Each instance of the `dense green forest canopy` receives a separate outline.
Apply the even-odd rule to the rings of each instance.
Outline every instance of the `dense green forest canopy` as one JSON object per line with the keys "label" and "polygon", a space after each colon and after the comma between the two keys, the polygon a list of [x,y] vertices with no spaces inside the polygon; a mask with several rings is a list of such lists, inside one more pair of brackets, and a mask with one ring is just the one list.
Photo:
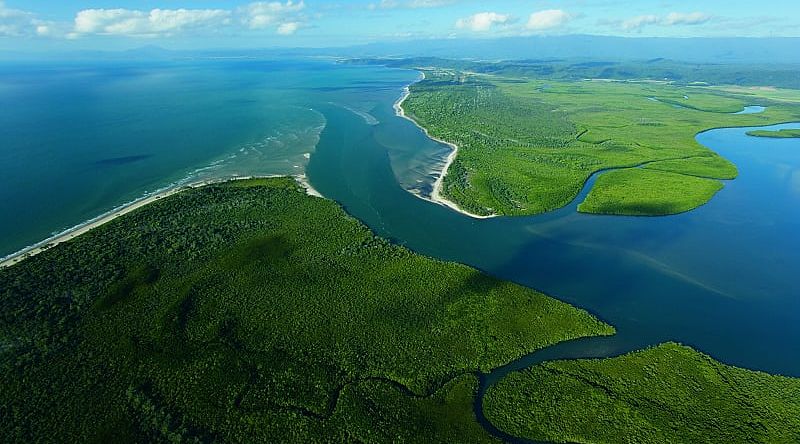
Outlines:
{"label": "dense green forest canopy", "polygon": [[[709,128],[729,126],[755,126],[800,120],[800,96],[795,92],[778,99],[774,90],[758,88],[687,86],[664,81],[640,80],[632,81],[597,80],[555,81],[526,76],[492,75],[460,70],[422,67],[425,79],[411,86],[411,95],[403,104],[404,111],[435,137],[456,144],[459,150],[443,181],[441,194],[468,212],[478,215],[524,215],[540,213],[564,206],[575,198],[584,184],[593,173],[603,170],[647,165],[653,169],[717,180],[735,178],[737,173],[736,167],[696,141],[694,135]],[[665,214],[661,210],[650,213],[647,208],[662,207],[662,202],[650,202],[651,192],[631,182],[628,187],[642,205],[638,208],[603,213]],[[739,114],[748,105],[761,105],[767,107],[763,113]],[[706,195],[707,184],[687,178],[686,182],[702,185],[695,195]],[[611,182],[598,180],[594,186],[602,187]],[[649,174],[654,179],[668,176]],[[699,198],[695,206],[706,202]]]}
{"label": "dense green forest canopy", "polygon": [[722,188],[722,184],[717,180],[645,168],[630,168],[608,172],[601,175],[587,197],[578,207],[579,212],[616,215],[635,215],[648,216],[677,214],[691,210],[707,202]]}
{"label": "dense green forest canopy", "polygon": [[613,333],[613,329],[585,312],[534,291],[487,276],[469,267],[426,258],[379,239],[332,201],[306,196],[290,178],[231,182],[182,191],[127,214],[72,240],[0,271],[0,397],[0,442],[70,441],[139,442],[151,440],[244,441],[477,442],[491,439],[476,421],[472,408],[477,388],[476,371],[486,371],[553,343],[583,336]]}
{"label": "dense green forest canopy", "polygon": [[667,442],[696,443],[800,443],[800,379],[771,375],[724,365],[690,348],[672,343],[667,344],[613,358],[547,362],[508,376],[490,389],[484,399],[484,412],[494,425],[514,435],[536,440],[582,443],[613,443],[630,442],[659,444]]}

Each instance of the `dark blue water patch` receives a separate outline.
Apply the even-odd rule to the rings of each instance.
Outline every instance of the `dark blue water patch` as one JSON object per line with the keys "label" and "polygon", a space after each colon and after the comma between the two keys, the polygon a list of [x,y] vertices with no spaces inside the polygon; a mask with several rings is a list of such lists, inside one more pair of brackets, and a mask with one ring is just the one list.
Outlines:
{"label": "dark blue water patch", "polygon": [[102,166],[115,166],[128,164],[137,162],[145,160],[154,156],[151,154],[143,154],[139,155],[134,155],[103,159],[95,161],[93,165]]}

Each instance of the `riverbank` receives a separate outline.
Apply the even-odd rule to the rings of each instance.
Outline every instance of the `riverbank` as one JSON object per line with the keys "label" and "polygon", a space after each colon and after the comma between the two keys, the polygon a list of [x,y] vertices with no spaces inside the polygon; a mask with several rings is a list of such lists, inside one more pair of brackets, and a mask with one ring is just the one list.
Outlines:
{"label": "riverbank", "polygon": [[[411,117],[406,114],[403,108],[403,104],[411,94],[410,85],[405,87],[401,96],[395,103],[393,107],[397,116],[408,120],[423,131],[426,136],[432,140],[450,147],[452,151],[447,157],[440,173],[434,183],[430,198],[426,198],[420,195],[413,193],[412,194],[422,199],[430,201],[447,207],[457,212],[476,219],[486,219],[495,217],[498,215],[479,215],[471,213],[459,207],[456,203],[445,198],[441,193],[444,179],[451,165],[454,161],[458,153],[458,145],[435,137],[430,134],[428,130]],[[421,81],[425,79],[425,72],[420,72],[422,77],[417,81]]]}
{"label": "riverbank", "polygon": [[[92,219],[70,228],[46,239],[0,259],[0,268],[9,267],[49,249],[59,244],[73,239],[113,220],[156,201],[170,196],[185,190],[223,182],[261,178],[282,177],[279,175],[268,175],[264,176],[248,176],[207,179],[186,184],[170,186],[143,197],[117,207]],[[312,187],[304,173],[303,175],[292,176],[303,189],[311,196],[322,197],[320,193]]]}
{"label": "riverbank", "polygon": [[[135,441],[137,437],[172,437],[177,440],[267,441],[274,436],[292,436],[303,442],[347,441],[374,442],[497,442],[476,422],[472,407],[478,382],[475,371],[485,372],[560,341],[614,332],[613,328],[582,310],[525,287],[496,279],[461,264],[428,258],[375,235],[334,200],[309,197],[289,177],[246,181],[189,189],[134,212],[18,266],[0,270],[3,360],[17,370],[6,372],[0,403],[15,411],[0,430],[1,442],[47,441],[52,435],[80,443],[100,435],[110,441]],[[372,133],[368,125],[339,125],[335,114],[327,131]],[[393,189],[407,199],[461,219],[466,218]],[[314,174],[310,176],[326,195],[332,196]],[[349,111],[337,110],[348,119],[357,120]],[[220,408],[219,399],[229,400],[230,408]],[[336,135],[334,146],[348,147]],[[166,403],[161,393],[174,393]]]}

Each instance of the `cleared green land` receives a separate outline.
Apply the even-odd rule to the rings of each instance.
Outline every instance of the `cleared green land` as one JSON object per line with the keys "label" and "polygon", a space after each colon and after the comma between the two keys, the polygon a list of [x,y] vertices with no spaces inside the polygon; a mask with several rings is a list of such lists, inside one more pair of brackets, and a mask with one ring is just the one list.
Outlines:
{"label": "cleared green land", "polygon": [[[537,79],[526,70],[512,77],[509,70],[490,75],[446,69],[425,68],[426,79],[411,86],[411,95],[404,103],[404,110],[434,136],[459,145],[459,151],[443,182],[442,195],[473,214],[525,215],[539,213],[562,207],[574,199],[589,176],[599,170],[640,165],[648,162],[665,161],[649,167],[710,178],[730,179],[736,176],[736,166],[696,142],[695,134],[713,127],[763,125],[800,119],[800,104],[773,100],[767,91],[748,89],[746,94],[737,94],[712,87],[686,86],[654,81],[563,81]],[[736,115],[732,113],[755,102],[768,107],[764,113]]]}
{"label": "cleared green land", "polygon": [[690,348],[669,342],[657,347],[609,359],[548,362],[510,375],[491,388],[484,399],[484,411],[494,425],[511,434],[535,440],[583,443],[756,443],[800,443],[800,379],[786,378],[724,365]]}
{"label": "cleared green land", "polygon": [[783,129],[775,131],[765,130],[760,130],[748,131],[746,134],[750,136],[758,137],[779,138],[800,138],[800,129]]}
{"label": "cleared green land", "polygon": [[667,215],[685,212],[707,203],[723,186],[720,181],[681,174],[641,168],[628,168],[604,173],[600,175],[587,197],[578,207],[578,212],[615,215]]}
{"label": "cleared green land", "polygon": [[289,178],[236,182],[187,190],[153,203],[0,272],[0,442],[134,442],[172,440],[242,442],[262,441],[317,442],[483,442],[490,438],[476,422],[472,408],[477,386],[475,370],[486,371],[534,350],[571,338],[614,333],[612,328],[583,311],[521,286],[494,279],[466,266],[429,259],[382,240],[332,202],[307,196]]}

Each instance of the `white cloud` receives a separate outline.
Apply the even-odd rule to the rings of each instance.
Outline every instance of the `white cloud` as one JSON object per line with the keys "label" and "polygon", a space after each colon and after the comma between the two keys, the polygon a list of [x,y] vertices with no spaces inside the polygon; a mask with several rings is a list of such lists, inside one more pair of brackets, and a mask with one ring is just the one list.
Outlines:
{"label": "white cloud", "polygon": [[511,16],[506,14],[501,14],[494,12],[481,12],[468,17],[457,20],[456,27],[462,29],[468,29],[475,32],[484,32],[489,30],[496,25],[501,25],[509,23],[512,21]]}
{"label": "white cloud", "polygon": [[703,24],[711,19],[710,15],[702,12],[684,13],[672,12],[666,16],[663,22],[666,25],[692,25]]}
{"label": "white cloud", "polygon": [[122,9],[88,9],[77,12],[74,22],[74,32],[79,35],[85,34],[147,36],[172,35],[190,30],[203,29],[213,29],[229,24],[231,15],[230,11],[215,9],[202,9],[196,10],[180,9],[174,10],[154,9],[149,12],[145,11]]}
{"label": "white cloud", "polygon": [[277,1],[269,2],[259,2],[251,3],[238,9],[238,11],[242,18],[242,22],[251,29],[262,29],[271,27],[277,25],[279,30],[281,25],[292,23],[298,21],[293,19],[306,7],[303,1],[296,2],[289,0],[283,3]]}
{"label": "white cloud", "polygon": [[19,37],[28,36],[36,34],[41,35],[46,35],[49,31],[45,32],[48,28],[49,23],[36,18],[34,14],[26,11],[8,8],[2,0],[0,0],[0,36],[15,37]]}
{"label": "white cloud", "polygon": [[639,16],[633,17],[623,21],[622,24],[622,28],[625,30],[636,30],[641,28],[647,25],[657,24],[660,22],[660,18],[655,15],[641,15]]}
{"label": "white cloud", "polygon": [[627,31],[637,31],[648,25],[670,26],[687,25],[697,25],[705,23],[712,19],[711,15],[701,12],[684,13],[672,12],[665,16],[649,15],[643,15],[630,18],[621,22],[622,28]]}
{"label": "white cloud", "polygon": [[[277,33],[283,35],[293,34],[304,25],[305,19],[301,14],[305,6],[304,2],[289,0],[285,2],[254,2],[232,10],[220,9],[153,9],[149,11],[125,9],[88,9],[80,11],[76,14],[73,26],[67,37],[72,38],[89,35],[109,35],[143,37],[168,36],[194,32],[205,32],[234,31],[237,24],[251,30],[273,29]],[[41,29],[39,33],[49,33],[51,29]]]}
{"label": "white cloud", "polygon": [[546,30],[556,28],[562,26],[571,20],[573,16],[562,10],[556,9],[549,9],[536,12],[531,14],[527,23],[526,27],[531,30]]}
{"label": "white cloud", "polygon": [[456,0],[381,0],[380,2],[367,4],[367,8],[371,10],[384,9],[399,9],[403,8],[408,9],[413,9],[434,8],[446,6],[456,3]]}
{"label": "white cloud", "polygon": [[289,35],[294,34],[300,27],[302,25],[298,22],[287,22],[279,25],[277,29],[277,33],[281,35]]}
{"label": "white cloud", "polygon": [[433,8],[451,5],[457,1],[455,0],[413,0],[408,3],[410,8]]}

